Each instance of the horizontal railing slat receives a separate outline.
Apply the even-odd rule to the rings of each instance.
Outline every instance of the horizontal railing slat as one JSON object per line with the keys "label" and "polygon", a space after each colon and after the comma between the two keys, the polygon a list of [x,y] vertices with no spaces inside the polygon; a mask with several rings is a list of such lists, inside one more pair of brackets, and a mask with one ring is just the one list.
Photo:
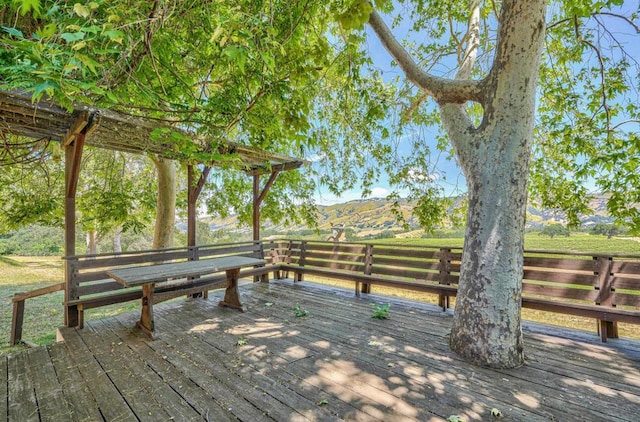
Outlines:
{"label": "horizontal railing slat", "polygon": [[592,272],[596,270],[595,261],[592,259],[557,258],[543,257],[536,257],[524,256],[524,267],[536,267],[554,269],[572,270],[583,271],[588,271]]}
{"label": "horizontal railing slat", "polygon": [[556,283],[580,285],[581,286],[592,286],[597,282],[596,277],[592,274],[571,273],[567,272],[547,271],[525,269],[523,277],[524,282],[531,281],[544,281]]}

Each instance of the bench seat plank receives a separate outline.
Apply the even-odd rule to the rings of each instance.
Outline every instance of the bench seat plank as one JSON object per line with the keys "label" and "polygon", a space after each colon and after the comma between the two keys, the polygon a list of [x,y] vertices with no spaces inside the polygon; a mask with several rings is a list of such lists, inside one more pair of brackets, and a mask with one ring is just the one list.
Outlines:
{"label": "bench seat plank", "polygon": [[132,287],[147,284],[161,282],[165,281],[170,278],[179,277],[193,277],[205,274],[223,271],[234,268],[246,266],[254,266],[266,264],[266,260],[241,256],[230,256],[202,260],[160,264],[141,267],[121,268],[109,270],[107,274],[127,287]]}

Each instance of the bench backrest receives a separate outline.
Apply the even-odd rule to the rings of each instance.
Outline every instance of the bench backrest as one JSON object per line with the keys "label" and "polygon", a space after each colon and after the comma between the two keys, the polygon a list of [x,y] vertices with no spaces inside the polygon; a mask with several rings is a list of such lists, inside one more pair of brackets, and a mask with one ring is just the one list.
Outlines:
{"label": "bench backrest", "polygon": [[[456,285],[459,277],[462,249],[388,244],[374,244],[296,240],[279,240],[273,253],[275,262],[299,265],[303,267],[352,272],[359,274],[387,277],[408,282],[434,283]],[[627,306],[640,307],[640,257],[629,255],[599,255],[579,253],[539,251],[524,251],[523,296],[552,299],[557,298],[607,306]]]}
{"label": "bench backrest", "polygon": [[525,253],[524,261],[523,294],[529,297],[556,298],[569,299],[580,302],[610,306],[629,306],[640,307],[640,264],[638,257],[626,256],[592,255],[576,253],[531,251]]}

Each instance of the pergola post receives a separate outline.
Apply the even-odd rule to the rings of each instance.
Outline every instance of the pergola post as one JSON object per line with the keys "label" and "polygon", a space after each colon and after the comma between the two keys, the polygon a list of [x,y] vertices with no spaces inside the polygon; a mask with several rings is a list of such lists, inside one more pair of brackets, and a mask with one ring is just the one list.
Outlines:
{"label": "pergola post", "polygon": [[281,170],[273,170],[267,182],[261,191],[260,188],[260,174],[256,172],[253,175],[253,240],[256,241],[260,240],[260,207],[268,191],[274,182]]}
{"label": "pergola post", "polygon": [[[76,231],[75,222],[77,186],[80,172],[80,166],[86,137],[86,133],[81,132],[75,136],[75,140],[65,145],[65,235],[65,256],[71,256],[75,255],[75,239]],[[70,266],[70,261],[67,260],[65,265],[65,325],[72,327],[78,325],[78,310],[76,306],[68,306],[66,303],[74,298],[75,289],[73,285],[72,274],[73,269]]]}

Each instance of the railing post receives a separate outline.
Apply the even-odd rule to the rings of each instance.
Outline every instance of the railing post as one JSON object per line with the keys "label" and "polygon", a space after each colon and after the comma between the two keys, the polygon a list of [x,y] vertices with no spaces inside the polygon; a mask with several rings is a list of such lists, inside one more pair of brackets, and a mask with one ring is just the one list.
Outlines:
{"label": "railing post", "polygon": [[[187,246],[189,254],[188,261],[199,261],[199,250],[200,248],[196,245]],[[194,293],[191,295],[187,295],[187,298],[197,298],[201,297],[207,300],[208,296],[208,289],[200,292]],[[195,280],[199,278],[199,276],[188,277],[188,280]]]}
{"label": "railing post", "polygon": [[[450,285],[449,277],[450,273],[451,253],[451,248],[440,248],[439,271],[439,284],[444,285]],[[440,294],[438,296],[438,304],[445,312],[450,306],[450,299],[448,295]]]}
{"label": "railing post", "polygon": [[19,293],[14,294],[13,306],[13,310],[11,330],[10,339],[10,345],[14,346],[22,341],[22,332],[23,328],[24,316],[25,300],[15,300],[15,298]]}
{"label": "railing post", "polygon": [[[269,281],[269,276],[268,272],[266,272],[262,274],[262,275],[254,277],[254,282],[263,282],[268,283]],[[265,259],[264,246],[264,242],[261,240],[257,240],[257,242],[259,246],[259,251],[260,259]]]}
{"label": "railing post", "polygon": [[75,327],[79,325],[80,319],[78,305],[69,305],[68,302],[78,299],[77,262],[78,262],[77,258],[70,258],[66,257],[65,262],[65,309],[64,322],[67,327]]}
{"label": "railing post", "polygon": [[[613,257],[609,256],[598,256],[593,258],[596,262],[596,267],[594,273],[596,280],[595,290],[598,290],[598,296],[596,301],[596,305],[615,307],[615,304],[612,303],[612,297],[611,293],[615,290],[612,286],[612,281],[613,275],[611,272],[613,264]],[[598,320],[597,323],[598,332],[603,342],[607,342],[607,338],[618,338],[618,325],[616,321],[610,321]]]}
{"label": "railing post", "polygon": [[[304,241],[301,241],[300,251],[300,255],[298,263],[299,267],[303,267],[305,263],[306,248],[308,242],[303,240]],[[303,277],[303,272],[299,271],[301,272],[296,272],[294,275],[294,282],[298,282],[303,281],[304,275]]]}
{"label": "railing post", "polygon": [[[372,271],[373,259],[373,251],[374,245],[370,244],[367,244],[365,252],[364,269],[364,275],[371,275]],[[371,283],[362,283],[360,292],[366,294],[371,293]],[[359,295],[356,283],[356,295],[360,296]]]}
{"label": "railing post", "polygon": [[279,267],[281,260],[281,252],[280,252],[282,248],[280,243],[273,242],[272,247],[270,251],[272,265],[275,269],[273,271],[273,275],[274,279],[280,279],[281,277]]}

